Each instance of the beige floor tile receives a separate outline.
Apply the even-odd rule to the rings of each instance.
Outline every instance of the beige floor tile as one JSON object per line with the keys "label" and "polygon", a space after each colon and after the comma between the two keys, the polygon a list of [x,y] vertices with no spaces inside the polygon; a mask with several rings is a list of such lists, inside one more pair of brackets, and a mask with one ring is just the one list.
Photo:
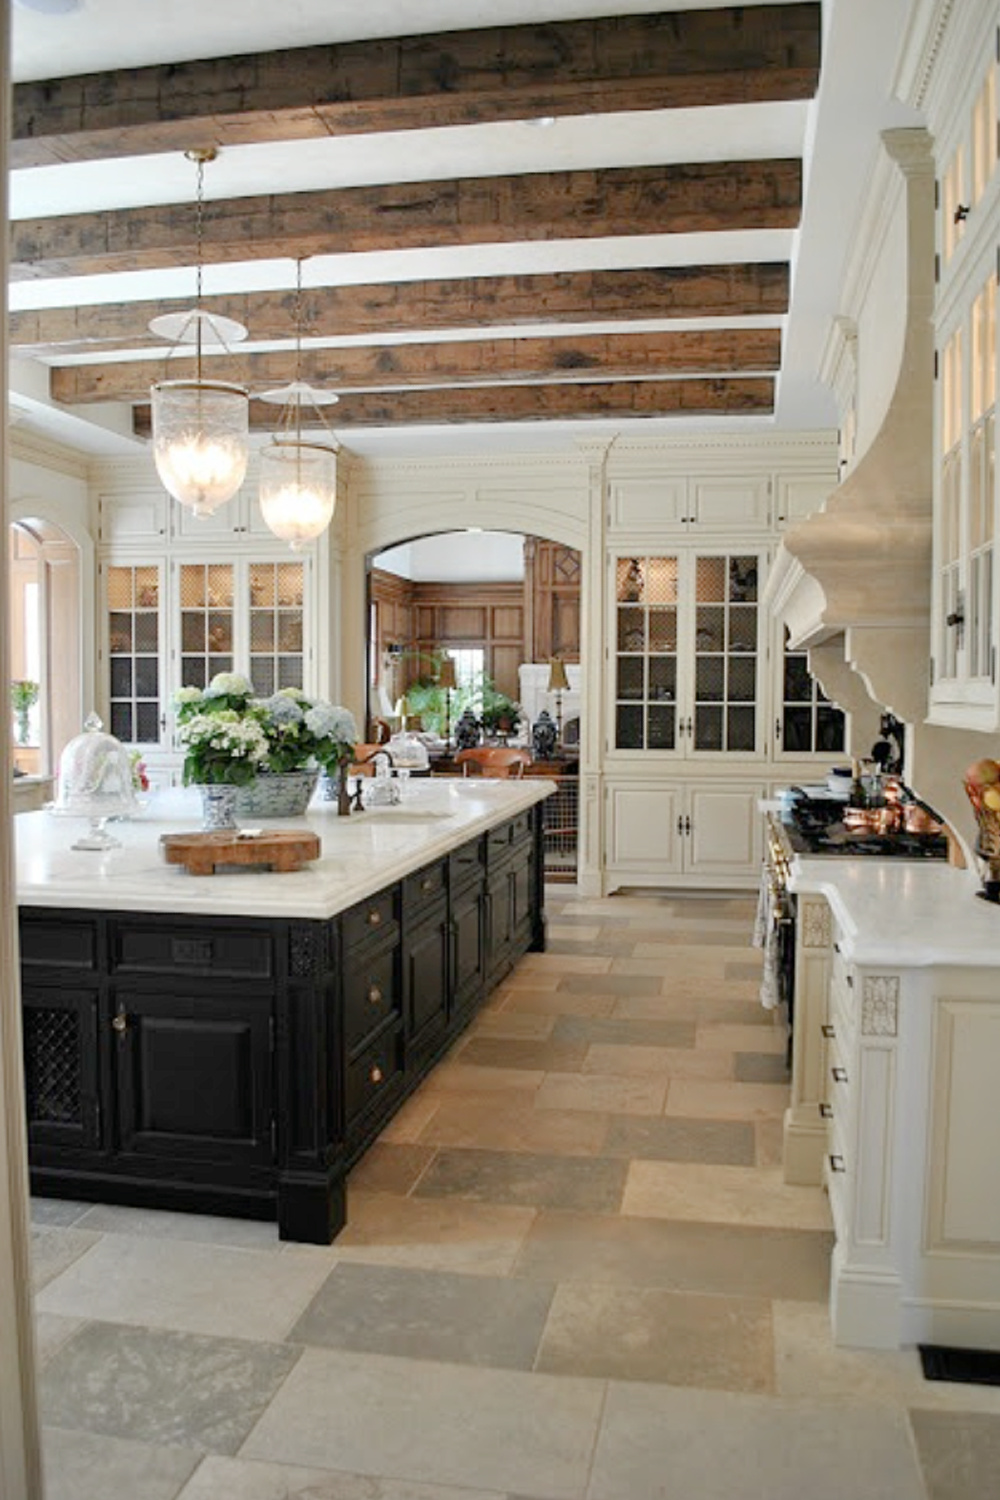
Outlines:
{"label": "beige floor tile", "polygon": [[756,1164],[759,1168],[781,1166],[784,1160],[784,1120],[777,1117],[769,1117],[756,1120],[754,1126],[756,1137]]}
{"label": "beige floor tile", "polygon": [[446,1270],[485,1275],[508,1275],[534,1220],[535,1210],[526,1207],[476,1203],[455,1199],[398,1198],[389,1195],[356,1193],[349,1200],[348,1224],[335,1242],[338,1258],[376,1264]]}
{"label": "beige floor tile", "polygon": [[[528,953],[520,962],[514,972],[519,976],[538,973],[558,972],[562,975],[572,974],[583,975],[591,975],[609,972],[612,959],[607,957],[582,955],[551,955],[543,953],[536,954]],[[511,980],[506,981],[509,985]]]}
{"label": "beige floor tile", "polygon": [[601,929],[599,925],[579,925],[575,923],[561,923],[557,920],[550,920],[547,929],[547,937],[549,941],[558,941],[579,943],[588,945],[596,942],[601,935]]}
{"label": "beige floor tile", "polygon": [[787,1032],[784,1027],[773,1023],[759,1026],[734,1023],[702,1021],[697,1028],[695,1045],[698,1049],[758,1052],[766,1052],[784,1055],[787,1050]]}
{"label": "beige floor tile", "polygon": [[655,1381],[668,1384],[762,1393],[773,1390],[773,1348],[769,1301],[680,1293],[655,1289],[565,1284],[557,1288],[534,1367],[541,1372],[630,1380]]}
{"label": "beige floor tile", "polygon": [[549,1037],[555,1024],[555,1016],[521,1011],[504,1010],[496,1012],[479,1014],[471,1034],[476,1036],[512,1039],[529,1039],[543,1041]]}
{"label": "beige floor tile", "polygon": [[917,1349],[878,1350],[838,1347],[833,1342],[828,1309],[820,1305],[778,1300],[773,1304],[776,1386],[778,1394],[793,1396],[806,1393],[811,1396],[910,1407],[924,1407],[1000,1414],[1000,1388],[924,1380]]}
{"label": "beige floor tile", "polygon": [[749,1119],[783,1115],[789,1101],[789,1091],[786,1086],[765,1084],[722,1083],[698,1080],[675,1079],[670,1081],[665,1113],[693,1117]]}
{"label": "beige floor tile", "polygon": [[580,1500],[584,1493],[604,1396],[603,1382],[550,1377],[519,1371],[491,1370],[387,1356],[308,1348],[240,1451],[240,1457],[344,1469],[374,1475],[405,1476],[425,1482],[543,1495],[549,1500]]}
{"label": "beige floor tile", "polygon": [[660,1115],[668,1086],[663,1081],[636,1077],[560,1074],[548,1074],[534,1097],[535,1109],[586,1110],[629,1114]]}
{"label": "beige floor tile", "polygon": [[531,1092],[540,1085],[545,1075],[543,1068],[532,1070],[525,1068],[479,1066],[470,1064],[446,1062],[435,1069],[422,1086],[418,1097],[435,1096],[435,1103],[440,1102],[440,1096],[455,1092],[480,1094],[510,1089]]}
{"label": "beige floor tile", "polygon": [[521,974],[516,971],[507,977],[502,985],[495,993],[495,998],[505,1001],[511,993],[526,989],[537,990],[550,990],[556,987],[561,977],[560,973],[553,969],[550,973],[535,969]]}
{"label": "beige floor tile", "polygon": [[274,1464],[208,1455],[176,1500],[505,1500],[505,1496],[497,1491],[461,1489],[411,1481],[301,1467],[297,1465]]}
{"label": "beige floor tile", "polygon": [[399,1144],[407,1144],[415,1142],[438,1106],[439,1097],[421,1090],[416,1092],[403,1106],[378,1137],[380,1142]]}
{"label": "beige floor tile", "polygon": [[702,1014],[702,1001],[696,994],[682,995],[662,991],[658,995],[623,996],[616,999],[611,1014],[616,1019],[642,1020],[653,1019],[699,1022]]}
{"label": "beige floor tile", "polygon": [[779,1169],[662,1161],[634,1160],[630,1164],[622,1208],[623,1215],[677,1220],[819,1230],[831,1228],[828,1201],[823,1189],[786,1185]]}
{"label": "beige floor tile", "polygon": [[411,1190],[429,1164],[434,1154],[433,1147],[420,1144],[400,1144],[377,1141],[353,1167],[348,1178],[348,1192],[356,1191],[381,1192],[404,1195]]}
{"label": "beige floor tile", "polygon": [[593,1044],[589,1048],[581,1066],[582,1073],[663,1078],[682,1077],[720,1080],[731,1078],[733,1072],[732,1055],[722,1052],[697,1051],[689,1048]]}
{"label": "beige floor tile", "polygon": [[566,1014],[595,1017],[610,1016],[615,1006],[615,998],[611,996],[569,993],[554,988],[546,991],[528,989],[512,992],[505,1008],[505,1014],[524,1012],[556,1016]]}
{"label": "beige floor tile", "polygon": [[458,1054],[461,1067],[487,1068],[492,1072],[515,1070],[523,1077],[527,1074],[533,1080],[538,1070],[560,1072],[579,1072],[587,1053],[587,1043],[579,1040],[564,1040],[557,1035],[548,1040],[488,1037],[475,1035],[465,1041]]}
{"label": "beige floor tile", "polygon": [[456,1102],[444,1101],[421,1139],[436,1146],[481,1147],[492,1150],[560,1153],[566,1155],[595,1155],[600,1153],[607,1127],[608,1116],[598,1112],[506,1107],[503,1102],[476,1105],[462,1100]]}

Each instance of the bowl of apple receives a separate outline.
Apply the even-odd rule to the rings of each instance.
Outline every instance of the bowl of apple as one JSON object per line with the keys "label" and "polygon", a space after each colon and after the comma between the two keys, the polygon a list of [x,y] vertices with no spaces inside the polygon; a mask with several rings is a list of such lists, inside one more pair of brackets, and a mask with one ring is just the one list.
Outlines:
{"label": "bowl of apple", "polygon": [[983,896],[991,901],[1000,902],[1000,761],[984,758],[973,763],[965,772],[964,785],[976,817],[979,831],[977,852],[985,867]]}

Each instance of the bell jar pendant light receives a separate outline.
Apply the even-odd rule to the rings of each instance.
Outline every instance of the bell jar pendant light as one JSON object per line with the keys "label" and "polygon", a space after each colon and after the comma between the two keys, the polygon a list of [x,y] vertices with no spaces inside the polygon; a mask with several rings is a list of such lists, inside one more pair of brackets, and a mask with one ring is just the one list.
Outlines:
{"label": "bell jar pendant light", "polygon": [[[319,408],[336,403],[339,398],[334,392],[317,390],[301,380],[302,306],[302,260],[296,262],[296,378],[286,387],[262,393],[261,399],[283,405],[274,435],[261,451],[259,497],[262,516],[269,529],[296,551],[318,536],[331,524],[336,502],[336,456],[338,449]],[[327,442],[303,438],[303,424],[321,427]]]}
{"label": "bell jar pendant light", "polygon": [[169,494],[197,516],[208,516],[235,494],[245,479],[249,448],[249,404],[247,388],[227,382],[203,379],[202,350],[208,344],[225,349],[246,337],[247,331],[240,323],[202,311],[203,180],[205,164],[218,155],[213,147],[186,152],[186,156],[197,164],[196,262],[197,270],[196,305],[194,310],[158,317],[149,324],[151,331],[172,341],[175,349],[185,344],[195,347],[195,378],[155,382],[151,388],[153,453],[158,475]]}

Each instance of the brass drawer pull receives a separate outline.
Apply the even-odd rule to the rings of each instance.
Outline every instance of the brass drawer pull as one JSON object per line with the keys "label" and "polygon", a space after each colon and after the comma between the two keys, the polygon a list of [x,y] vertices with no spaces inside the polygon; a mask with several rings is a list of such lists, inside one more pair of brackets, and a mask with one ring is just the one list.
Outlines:
{"label": "brass drawer pull", "polygon": [[372,1005],[380,1005],[383,999],[383,992],[378,985],[374,984],[369,987],[367,998]]}
{"label": "brass drawer pull", "polygon": [[114,1031],[120,1036],[125,1034],[128,1028],[128,1020],[127,1015],[123,1012],[118,1012],[112,1019],[111,1025]]}
{"label": "brass drawer pull", "polygon": [[835,1038],[835,1029],[833,1025],[829,1023],[821,1025],[821,1032],[824,1037],[830,1039]]}
{"label": "brass drawer pull", "polygon": [[382,920],[381,912],[376,909],[372,909],[367,916],[368,925],[372,927],[376,927],[380,925]]}
{"label": "brass drawer pull", "polygon": [[430,892],[434,887],[434,880],[430,877],[425,877],[421,882],[420,888],[422,892]]}
{"label": "brass drawer pull", "polygon": [[377,1064],[371,1068],[369,1076],[371,1082],[377,1085],[383,1081],[384,1075],[382,1068]]}
{"label": "brass drawer pull", "polygon": [[846,1068],[839,1066],[835,1066],[831,1068],[831,1074],[834,1080],[839,1083],[845,1083],[849,1080]]}
{"label": "brass drawer pull", "polygon": [[821,1102],[818,1106],[819,1112],[822,1118],[827,1119],[832,1119],[835,1114],[831,1105],[825,1102]]}
{"label": "brass drawer pull", "polygon": [[846,1172],[846,1165],[843,1156],[838,1154],[832,1154],[828,1157],[830,1165],[831,1171],[837,1173],[842,1173]]}

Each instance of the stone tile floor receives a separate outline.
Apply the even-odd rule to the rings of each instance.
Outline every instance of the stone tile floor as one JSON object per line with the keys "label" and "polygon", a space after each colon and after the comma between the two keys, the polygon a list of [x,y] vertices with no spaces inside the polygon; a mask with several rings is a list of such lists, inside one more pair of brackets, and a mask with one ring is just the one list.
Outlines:
{"label": "stone tile floor", "polygon": [[35,1202],[35,1267],[48,1500],[713,1500],[987,1500],[1000,1494],[1000,1389],[924,1383],[914,1351],[874,1352],[833,1348],[825,1310],[831,1240],[823,1192],[784,1186],[780,1168],[780,1123],[787,1096],[783,1033],[757,1003],[759,957],[749,945],[753,904],[746,898],[630,894],[594,901],[561,886],[549,892],[549,952],[527,956],[351,1176],[348,1227],[331,1248],[280,1244],[271,1225],[45,1200]]}

